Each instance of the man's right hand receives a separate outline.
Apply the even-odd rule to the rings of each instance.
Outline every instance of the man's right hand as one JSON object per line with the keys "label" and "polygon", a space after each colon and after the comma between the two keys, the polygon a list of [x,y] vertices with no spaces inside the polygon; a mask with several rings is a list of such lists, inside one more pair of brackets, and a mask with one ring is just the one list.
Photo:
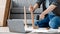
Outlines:
{"label": "man's right hand", "polygon": [[34,8],[31,4],[29,7],[29,11],[32,12],[34,11]]}

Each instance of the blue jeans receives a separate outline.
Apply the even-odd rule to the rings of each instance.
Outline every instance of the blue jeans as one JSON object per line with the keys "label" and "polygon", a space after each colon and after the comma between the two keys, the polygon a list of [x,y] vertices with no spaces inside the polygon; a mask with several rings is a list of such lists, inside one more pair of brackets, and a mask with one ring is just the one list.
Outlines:
{"label": "blue jeans", "polygon": [[48,16],[42,20],[39,20],[35,22],[35,26],[37,26],[41,28],[41,27],[45,28],[43,27],[50,27],[54,29],[58,29],[58,28],[60,25],[60,17],[59,16],[51,15],[48,14]]}

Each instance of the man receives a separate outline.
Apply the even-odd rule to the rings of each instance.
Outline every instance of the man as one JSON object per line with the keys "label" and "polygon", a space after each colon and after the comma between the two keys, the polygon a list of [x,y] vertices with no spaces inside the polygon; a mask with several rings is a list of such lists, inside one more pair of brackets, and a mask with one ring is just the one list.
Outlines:
{"label": "man", "polygon": [[[45,5],[47,9],[44,10],[40,15],[40,19],[42,19],[40,22],[40,20],[36,22],[35,21],[35,26],[42,27],[49,27],[53,29],[53,30],[57,30],[60,25],[60,0],[37,0],[36,4],[34,6],[30,6],[29,9],[29,10],[33,12],[34,11],[36,10],[34,9],[40,8],[40,5],[45,2]],[[45,15],[48,14],[48,16],[46,18]],[[45,18],[44,19],[44,17],[45,17]]]}

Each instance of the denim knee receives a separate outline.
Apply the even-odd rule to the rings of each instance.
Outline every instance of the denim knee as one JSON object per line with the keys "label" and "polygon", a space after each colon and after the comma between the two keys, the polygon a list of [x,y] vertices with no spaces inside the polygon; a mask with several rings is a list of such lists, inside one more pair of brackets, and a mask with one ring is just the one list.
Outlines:
{"label": "denim knee", "polygon": [[51,19],[49,23],[49,26],[54,29],[58,29],[58,28],[60,24],[60,22],[59,24],[60,20],[59,22],[60,18],[59,17],[55,17]]}
{"label": "denim knee", "polygon": [[53,22],[49,22],[49,26],[54,29],[58,29],[58,25],[57,24]]}

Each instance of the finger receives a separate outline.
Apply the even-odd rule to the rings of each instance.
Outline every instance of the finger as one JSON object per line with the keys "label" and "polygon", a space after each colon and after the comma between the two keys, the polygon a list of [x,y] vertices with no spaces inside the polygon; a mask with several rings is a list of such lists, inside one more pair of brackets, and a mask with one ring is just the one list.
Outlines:
{"label": "finger", "polygon": [[38,19],[42,20],[45,18],[40,16],[40,18]]}

